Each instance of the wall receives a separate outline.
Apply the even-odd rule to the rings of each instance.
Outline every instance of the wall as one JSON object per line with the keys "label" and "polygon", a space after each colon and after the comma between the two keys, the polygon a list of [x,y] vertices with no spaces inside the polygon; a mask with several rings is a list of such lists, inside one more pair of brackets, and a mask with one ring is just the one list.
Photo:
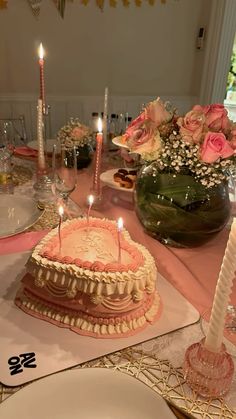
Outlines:
{"label": "wall", "polygon": [[63,21],[51,0],[44,0],[39,19],[35,19],[26,0],[11,0],[7,10],[0,11],[0,117],[25,113],[29,137],[35,136],[35,114],[36,102],[39,90],[38,75],[37,48],[41,40],[47,52],[45,70],[47,100],[51,105],[51,114],[53,135],[69,116],[78,116],[87,122],[92,111],[102,111],[102,97],[105,86],[109,86],[110,97],[110,111],[123,112],[127,111],[134,116],[140,110],[141,104],[159,95],[165,98],[170,98],[183,112],[197,100],[200,89],[202,66],[205,52],[196,50],[196,38],[199,26],[207,26],[212,0],[168,0],[164,6],[157,0],[155,6],[151,7],[143,1],[143,6],[138,8],[133,5],[127,9],[121,5],[115,9],[108,7],[101,13],[92,0],[86,8],[76,0],[68,3]]}

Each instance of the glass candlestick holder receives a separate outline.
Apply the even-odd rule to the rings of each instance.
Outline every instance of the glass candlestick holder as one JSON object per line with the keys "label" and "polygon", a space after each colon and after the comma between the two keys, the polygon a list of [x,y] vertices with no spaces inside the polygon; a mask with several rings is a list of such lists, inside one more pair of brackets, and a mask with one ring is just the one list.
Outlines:
{"label": "glass candlestick holder", "polygon": [[183,367],[185,380],[193,390],[200,395],[206,398],[215,398],[224,396],[228,392],[232,382],[234,370],[234,364],[230,355],[226,351],[225,346],[223,343],[219,352],[213,352],[209,350],[204,346],[205,338],[199,342],[192,345],[188,348],[185,354],[185,358]]}

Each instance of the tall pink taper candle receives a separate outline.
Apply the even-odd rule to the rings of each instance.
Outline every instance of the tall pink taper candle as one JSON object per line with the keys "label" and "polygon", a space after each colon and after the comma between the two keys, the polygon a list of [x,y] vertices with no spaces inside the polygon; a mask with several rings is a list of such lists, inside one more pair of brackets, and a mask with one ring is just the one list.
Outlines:
{"label": "tall pink taper candle", "polygon": [[213,352],[217,352],[220,350],[223,338],[225,319],[226,314],[232,287],[235,276],[236,266],[236,220],[234,217],[230,233],[218,280],[215,293],[211,315],[208,330],[205,341],[205,347],[209,350]]}
{"label": "tall pink taper candle", "polygon": [[39,50],[39,59],[40,77],[40,98],[42,101],[43,111],[45,107],[45,89],[44,72],[44,51],[42,43],[40,43]]}
{"label": "tall pink taper candle", "polygon": [[118,263],[121,263],[121,232],[123,228],[123,220],[120,216],[117,222],[117,230],[118,246]]}
{"label": "tall pink taper candle", "polygon": [[38,169],[39,173],[43,173],[46,169],[46,164],[45,159],[44,148],[43,129],[43,121],[42,104],[42,100],[40,99],[38,100],[37,115],[37,132],[38,152]]}

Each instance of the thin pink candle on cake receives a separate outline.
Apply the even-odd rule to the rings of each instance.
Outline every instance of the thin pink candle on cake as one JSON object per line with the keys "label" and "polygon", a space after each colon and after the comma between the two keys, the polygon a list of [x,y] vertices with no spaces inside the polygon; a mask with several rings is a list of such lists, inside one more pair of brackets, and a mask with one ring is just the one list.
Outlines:
{"label": "thin pink candle on cake", "polygon": [[63,206],[61,204],[58,209],[59,217],[58,233],[59,243],[59,253],[61,253],[62,244],[61,231],[61,226],[63,218],[64,210]]}
{"label": "thin pink candle on cake", "polygon": [[118,263],[121,263],[121,234],[123,227],[123,220],[120,216],[117,222],[117,230],[118,246]]}
{"label": "thin pink candle on cake", "polygon": [[93,195],[89,195],[88,198],[88,205],[89,203],[87,214],[87,223],[89,226],[89,218],[91,209],[94,202],[94,198]]}

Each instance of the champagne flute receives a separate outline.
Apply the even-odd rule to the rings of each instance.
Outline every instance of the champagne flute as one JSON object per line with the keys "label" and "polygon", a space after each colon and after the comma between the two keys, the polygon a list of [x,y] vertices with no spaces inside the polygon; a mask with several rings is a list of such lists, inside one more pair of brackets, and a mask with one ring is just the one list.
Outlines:
{"label": "champagne flute", "polygon": [[66,207],[68,204],[68,199],[70,195],[74,190],[77,184],[77,154],[75,146],[71,150],[66,149],[62,146],[59,151],[58,148],[55,144],[53,147],[52,161],[53,183],[53,192],[57,198],[61,200]]}

